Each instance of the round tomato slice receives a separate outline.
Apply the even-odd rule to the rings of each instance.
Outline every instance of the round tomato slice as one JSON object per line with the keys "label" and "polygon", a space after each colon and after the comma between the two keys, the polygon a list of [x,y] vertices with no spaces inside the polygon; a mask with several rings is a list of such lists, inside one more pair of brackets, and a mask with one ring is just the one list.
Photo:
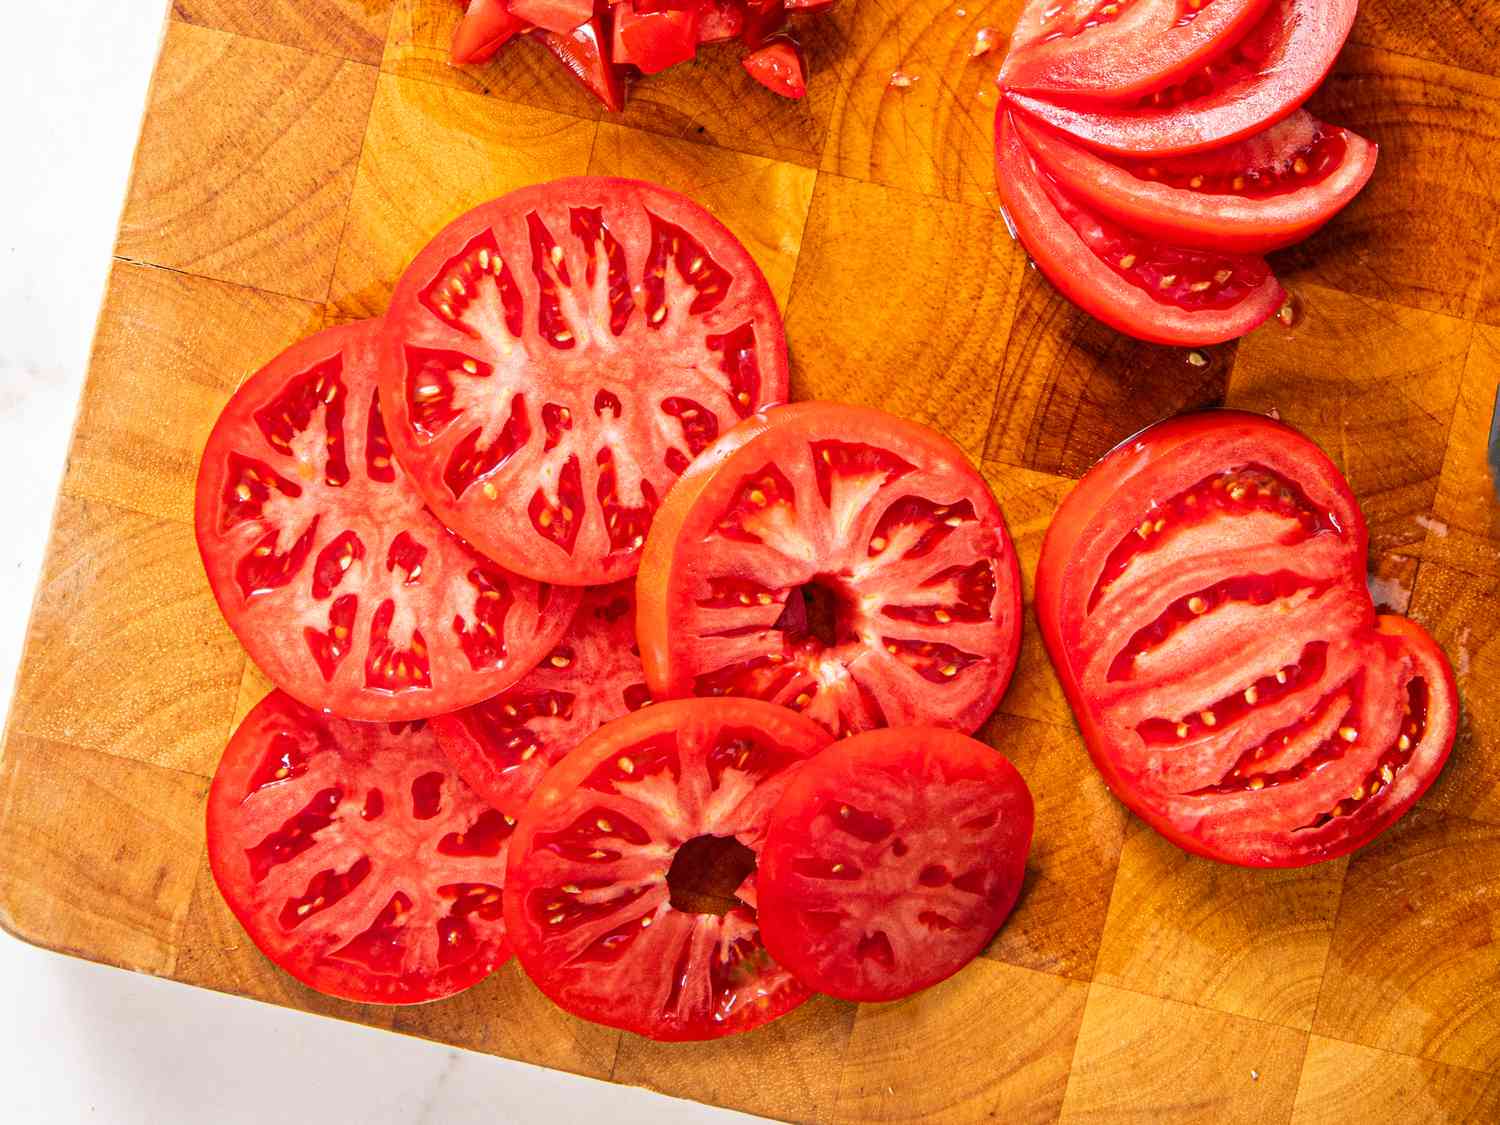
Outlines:
{"label": "round tomato slice", "polygon": [[730,432],[684,475],[667,499],[650,537],[638,582],[638,631],[648,684],[657,698],[728,695],[765,699],[809,715],[838,736],[888,725],[932,724],[972,732],[1003,696],[1018,654],[1022,602],[1017,561],[994,496],[957,447],[929,428],[868,408],[805,402],[773,409]]}
{"label": "round tomato slice", "polygon": [[1125,442],[1096,466],[1061,506],[1046,536],[1037,581],[1037,609],[1042,631],[1095,762],[1116,794],[1150,825],[1185,849],[1222,861],[1263,868],[1297,866],[1341,856],[1363,845],[1401,816],[1434,781],[1449,754],[1458,718],[1453,675],[1437,646],[1416,623],[1376,616],[1365,582],[1367,527],[1346,482],[1318,447],[1289,427],[1259,416],[1219,411],[1164,422]]}
{"label": "round tomato slice", "polygon": [[739,901],[722,915],[677,907],[668,874],[706,838],[735,841],[754,855],[761,850],[771,810],[800,762],[825,748],[830,738],[819,726],[785,709],[752,700],[662,702],[602,727],[549,770],[521,816],[511,846],[505,898],[506,923],[522,966],[541,990],[568,1012],[664,1041],[710,1039],[759,1027],[805,1001],[810,992],[766,954],[758,929],[752,879],[738,889]]}
{"label": "round tomato slice", "polygon": [[1186,153],[1224,145],[1269,127],[1302,105],[1327,76],[1352,27],[1358,0],[1278,0],[1245,36],[1190,77],[1129,104],[1098,107],[1012,92],[1007,95],[1017,106],[1099,150],[1130,156]]}
{"label": "round tomato slice", "polygon": [[787,394],[787,360],[780,316],[766,282],[745,248],[713,216],[682,196],[649,184],[622,179],[576,178],[527,188],[486,204],[456,220],[421,252],[398,284],[386,321],[381,388],[392,444],[436,514],[481,550],[516,572],[571,585],[603,584],[634,575],[646,533],[665,490],[720,430]]}
{"label": "round tomato slice", "polygon": [[441,745],[461,775],[489,804],[513,816],[518,814],[548,768],[600,726],[651,703],[635,638],[635,589],[633,581],[587,590],[567,634],[538,666],[513,687],[487,701],[432,721]]}
{"label": "round tomato slice", "polygon": [[848,1001],[893,1001],[946,979],[979,954],[1011,911],[1020,893],[1034,825],[1033,801],[1025,781],[1002,754],[964,735],[927,726],[865,732],[835,744],[800,769],[774,809],[756,882],[762,930],[769,953],[810,988]]}
{"label": "round tomato slice", "polygon": [[378,323],[371,321],[329,329],[291,347],[240,386],[224,409],[206,444],[197,484],[195,526],[200,553],[219,607],[252,658],[280,688],[310,706],[357,720],[401,720],[431,716],[478,702],[511,685],[548,651],[564,631],[578,602],[576,592],[517,577],[478,554],[436,520],[391,454],[376,384]]}
{"label": "round tomato slice", "polygon": [[1064,295],[1096,318],[1129,335],[1152,342],[1184,346],[1213,344],[1242,336],[1272,316],[1285,297],[1264,258],[1170,245],[1120,226],[1088,210],[1059,186],[1021,141],[1013,115],[1002,109],[997,118],[997,180],[1003,205],[1015,232],[1039,267]]}
{"label": "round tomato slice", "polygon": [[490,808],[455,775],[426,724],[353,723],[314,712],[276,690],[254,707],[232,737],[213,780],[207,806],[208,857],[219,892],[254,942],[276,965],[319,992],[360,1003],[407,1004],[442,998],[474,985],[508,958],[502,896],[507,844],[514,824]]}
{"label": "round tomato slice", "polygon": [[1133,100],[1171,85],[1197,71],[1256,24],[1274,0],[1076,0],[1072,4],[1051,0],[1032,0],[1020,18],[1000,79],[1008,88],[1045,97]]}
{"label": "round tomato slice", "polygon": [[1019,137],[1041,168],[1079,205],[1131,230],[1177,245],[1246,254],[1263,253],[1304,239],[1326,223],[1356,196],[1374,172],[1378,147],[1345,129],[1327,125],[1300,110],[1269,129],[1227,147],[1179,157],[1110,161],[1071,142],[1062,134],[1015,114],[1011,120]]}

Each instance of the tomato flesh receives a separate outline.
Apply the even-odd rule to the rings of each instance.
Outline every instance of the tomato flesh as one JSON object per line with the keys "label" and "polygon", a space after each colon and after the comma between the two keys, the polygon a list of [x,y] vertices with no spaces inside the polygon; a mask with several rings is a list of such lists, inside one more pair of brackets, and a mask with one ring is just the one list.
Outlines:
{"label": "tomato flesh", "polygon": [[595,96],[609,110],[619,112],[624,106],[624,82],[622,69],[610,59],[606,46],[607,42],[600,19],[595,17],[563,32],[539,28],[532,33],[586,90]]}
{"label": "tomato flesh", "polygon": [[772,91],[795,100],[806,96],[806,83],[804,66],[799,50],[790,39],[781,38],[770,41],[744,58],[743,64],[748,73],[759,83]]}
{"label": "tomato flesh", "polygon": [[1034,822],[1033,800],[1023,778],[1000,753],[966,736],[936,728],[910,727],[863,733],[837,743],[801,769],[774,809],[757,882],[761,923],[768,951],[809,987],[848,1001],[877,1002],[897,999],[946,979],[979,954],[1011,911],[1021,890]]}
{"label": "tomato flesh", "polygon": [[590,20],[594,13],[594,0],[506,0],[506,4],[513,16],[527,24],[556,33],[565,34]]}
{"label": "tomato flesh", "polygon": [[732,839],[758,855],[771,809],[799,764],[824,748],[829,738],[817,725],[782,708],[747,700],[712,703],[694,700],[659,703],[601,728],[550,769],[521,815],[510,849],[504,905],[507,927],[522,965],[539,988],[564,1009],[594,1021],[662,1040],[709,1039],[753,1029],[789,1011],[808,997],[809,991],[767,955],[760,935],[751,887],[741,888],[740,902],[721,915],[674,907],[668,877],[680,849],[705,837]]}
{"label": "tomato flesh", "polygon": [[694,57],[700,40],[698,32],[699,11],[696,7],[653,11],[638,11],[629,0],[617,0],[613,8],[612,60],[618,64],[632,64],[646,74],[654,74]]}
{"label": "tomato flesh", "polygon": [[654,185],[608,178],[577,178],[527,188],[477,208],[448,227],[418,256],[398,285],[386,323],[382,393],[393,446],[434,511],[486,554],[518,572],[572,585],[603,585],[632,575],[660,499],[690,461],[724,429],[787,393],[787,360],[779,312],[759,268],[732,234],[693,202]]}
{"label": "tomato flesh", "polygon": [[1090,472],[1059,510],[1045,540],[1037,585],[1037,609],[1045,639],[1096,763],[1117,795],[1153,827],[1186,849],[1227,862],[1251,866],[1292,867],[1341,856],[1366,843],[1402,815],[1436,778],[1451,748],[1458,713],[1452,673],[1436,644],[1413,622],[1376,616],[1365,582],[1367,531],[1357,503],[1337,470],[1318,448],[1292,429],[1258,416],[1221,412],[1163,422],[1119,447]]}
{"label": "tomato flesh", "polygon": [[456,64],[474,64],[486,62],[507,42],[529,26],[526,21],[512,14],[503,0],[469,0],[465,13],[456,26],[451,48],[451,59]]}
{"label": "tomato flesh", "polygon": [[985,719],[1003,694],[1016,660],[1020,631],[1020,586],[1016,558],[994,497],[957,448],[927,428],[872,409],[808,402],[770,410],[727,434],[675,487],[651,534],[638,583],[638,630],[648,683],[656,697],[741,696],[770,700],[812,717],[839,736],[880,726],[930,723],[971,732]]}
{"label": "tomato flesh", "polygon": [[509,957],[501,894],[512,823],[490,808],[451,771],[426,724],[354,723],[315,713],[281,692],[272,692],[252,710],[233,735],[211,784],[207,809],[208,854],[213,876],[229,907],[259,948],[278,966],[320,992],[356,1002],[391,1004],[417,1003],[448,996],[479,982]]}

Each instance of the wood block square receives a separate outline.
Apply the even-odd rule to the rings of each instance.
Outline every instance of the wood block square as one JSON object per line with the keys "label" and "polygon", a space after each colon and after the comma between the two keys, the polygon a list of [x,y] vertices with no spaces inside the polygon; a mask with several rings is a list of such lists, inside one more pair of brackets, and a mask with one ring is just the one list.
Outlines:
{"label": "wood block square", "polygon": [[793,398],[860,402],[939,428],[978,461],[994,402],[993,375],[1002,359],[1023,257],[1009,239],[998,213],[823,173],[818,179],[787,311]]}
{"label": "wood block square", "polygon": [[1351,859],[1313,1030],[1321,1035],[1492,1073],[1500,1068],[1500,827],[1417,808]]}
{"label": "wood block square", "polygon": [[111,274],[95,340],[64,484],[66,492],[168,519],[190,522],[193,518],[195,482],[204,443],[223,406],[242,381],[286,347],[321,327],[321,308],[316,304],[154,267],[116,261]]}
{"label": "wood block square", "polygon": [[899,1002],[860,1007],[844,1058],[833,1122],[850,1125],[907,1122],[975,1123],[996,1120],[1012,1125],[1049,1125],[1057,1119],[1087,992],[1081,983],[979,959],[939,985]]}
{"label": "wood block square", "polygon": [[172,0],[172,18],[179,21],[333,55],[359,62],[378,64],[383,53],[393,0],[254,0]]}
{"label": "wood block square", "polygon": [[1448,437],[1447,447],[1422,556],[1472,573],[1500,577],[1500,503],[1495,490],[1496,482],[1488,462],[1491,434],[1500,405],[1500,329],[1481,325],[1475,327]]}
{"label": "wood block square", "polygon": [[1477,1125],[1500,1120],[1500,1078],[1312,1035],[1299,1084],[1291,1125],[1343,1125],[1355,1118],[1363,1125],[1449,1125],[1456,1122]]}
{"label": "wood block square", "polygon": [[1347,863],[1341,860],[1293,870],[1259,871],[1214,862],[1187,854],[1134,817],[1128,829],[1094,975],[1095,981],[1303,1030],[1311,1028]]}
{"label": "wood block square", "polygon": [[22,734],[12,729],[0,765],[0,808],[5,809],[4,830],[0,837],[0,924],[12,935],[56,951],[146,972],[169,973],[190,900],[203,844],[201,805],[208,784],[199,777]]}
{"label": "wood block square", "polygon": [[712,212],[743,242],[764,273],[780,307],[786,308],[817,176],[813,169],[670,138],[602,121],[587,169],[590,175],[617,176],[648,180],[680,192]]}
{"label": "wood block square", "polygon": [[342,316],[382,315],[394,285],[412,257],[447,224],[475,206],[523,186],[585,172],[597,124],[545,110],[485,98],[443,86],[381,75],[334,277],[331,300]]}
{"label": "wood block square", "polygon": [[322,300],[327,293],[377,74],[375,67],[171,21],[154,79],[117,246],[119,256],[309,300]]}
{"label": "wood block square", "polygon": [[1489,0],[1445,0],[1441,3],[1412,5],[1404,0],[1363,0],[1350,39],[1352,43],[1384,48],[1399,54],[1490,74],[1496,71],[1495,45],[1500,42],[1500,10]]}
{"label": "wood block square", "polygon": [[1336,463],[1356,493],[1370,528],[1371,555],[1414,549],[1425,539],[1472,330],[1468,322],[1311,285],[1302,291],[1299,318],[1290,331],[1273,322],[1240,342],[1226,405],[1278,416],[1317,443]]}
{"label": "wood block square", "polygon": [[59,503],[32,615],[10,720],[10,730],[208,777],[214,770],[227,736],[246,656],[220,614],[202,570],[192,527],[64,495]]}
{"label": "wood block square", "polygon": [[1036,269],[1025,269],[1001,364],[985,377],[988,384],[998,383],[994,413],[989,423],[985,451],[986,459],[1077,478],[1121,441],[1156,421],[1185,411],[1221,405],[1235,353],[1235,343],[1200,349],[1181,349],[1143,343],[1120,334],[1067,301]]}
{"label": "wood block square", "polygon": [[1286,1119],[1291,1112],[1307,1037],[1303,1032],[1097,984],[1091,986],[1060,1120],[1065,1125],[1089,1121],[1105,1125],[1156,1125],[1167,1120],[1177,1125],[1253,1125]]}

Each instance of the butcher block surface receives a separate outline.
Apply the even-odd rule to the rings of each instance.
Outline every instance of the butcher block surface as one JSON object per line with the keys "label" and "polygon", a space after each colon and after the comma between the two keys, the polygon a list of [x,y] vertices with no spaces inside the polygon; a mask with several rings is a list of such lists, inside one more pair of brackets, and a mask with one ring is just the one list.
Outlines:
{"label": "butcher block surface", "polygon": [[[970,60],[979,27],[1011,28],[1021,0],[846,0],[801,27],[811,74],[807,99],[789,103],[755,87],[727,48],[636,85],[624,114],[604,113],[536,43],[517,43],[484,68],[450,69],[444,56],[460,7],[451,0],[176,0],[169,17],[0,764],[0,923],[27,941],[99,962],[770,1117],[817,1122],[1492,1122],[1500,1119],[1500,517],[1484,464],[1500,355],[1500,11],[1490,0],[1364,0],[1352,41],[1312,109],[1379,142],[1382,161],[1368,190],[1325,231],[1274,259],[1300,310],[1293,328],[1271,323],[1238,343],[1190,352],[1136,343],[1087,318],[1055,293],[1008,235],[993,190],[991,131],[999,55]],[[380,313],[404,264],[433,233],[470,206],[530,182],[583,173],[649,178],[689,194],[719,215],[757,257],[786,313],[794,395],[874,404],[943,429],[973,457],[1000,498],[1030,585],[1047,521],[1079,475],[1117,441],[1167,414],[1218,403],[1278,415],[1316,439],[1346,473],[1370,519],[1376,598],[1425,622],[1454,662],[1466,712],[1450,766],[1414,812],[1355,857],[1286,873],[1239,870],[1186,856],[1127,814],[1092,770],[1030,614],[1018,674],[983,737],[1012,757],[1037,795],[1037,835],[1021,905],[985,956],[946,983],[901,1003],[865,1007],[819,998],[762,1031],[717,1043],[666,1046],[571,1019],[544,999],[513,962],[467,994],[410,1010],[349,1005],[308,991],[262,958],[219,899],[204,856],[203,809],[209,778],[233,725],[268,688],[218,614],[191,533],[194,473],[213,419],[240,381],[290,343],[328,323]]]}

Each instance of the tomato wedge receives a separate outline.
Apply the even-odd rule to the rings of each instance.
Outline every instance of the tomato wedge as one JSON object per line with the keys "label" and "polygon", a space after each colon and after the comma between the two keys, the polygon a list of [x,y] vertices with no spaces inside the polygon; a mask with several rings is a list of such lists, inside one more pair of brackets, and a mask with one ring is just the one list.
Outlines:
{"label": "tomato wedge", "polygon": [[463,778],[491,805],[512,816],[518,814],[548,767],[603,724],[651,703],[635,638],[635,593],[633,581],[587,590],[567,634],[547,657],[514,687],[481,704],[432,721],[442,747]]}
{"label": "tomato wedge", "polygon": [[572,585],[603,584],[635,574],[650,521],[671,483],[721,430],[787,393],[787,359],[780,315],[764,278],[745,248],[711,215],[684,197],[654,185],[622,179],[576,178],[530,187],[483,205],[455,221],[419,254],[398,285],[386,321],[382,399],[393,446],[436,514],[485,553],[518,572]]}
{"label": "tomato wedge", "polygon": [[772,809],[799,763],[820,751],[830,740],[819,726],[785,709],[752,700],[712,701],[690,700],[657,704],[603,727],[550,769],[521,816],[511,844],[504,904],[506,923],[518,956],[534,983],[556,1003],[578,1016],[661,1040],[710,1039],[759,1027],[803,1002],[810,992],[766,954],[757,924],[752,883],[739,889],[740,902],[723,914],[693,912],[673,905],[669,874],[678,856],[704,837],[732,840],[758,854]]}
{"label": "tomato wedge", "polygon": [[483,979],[509,957],[501,897],[508,841],[513,825],[469,790],[450,769],[426,725],[355,723],[319,715],[277,690],[258,703],[235,731],[212,782],[207,803],[208,853],[212,874],[227,904],[258,947],[279,967],[319,992],[361,1003],[410,1004],[449,996]]}
{"label": "tomato wedge", "polygon": [[1012,121],[1019,138],[1041,167],[1077,204],[1131,230],[1178,245],[1246,254],[1262,253],[1300,241],[1315,232],[1355,197],[1373,174],[1378,154],[1377,146],[1345,129],[1327,125],[1300,110],[1267,130],[1227,147],[1179,157],[1111,161],[1077,145],[1056,131],[1015,114]]}
{"label": "tomato wedge", "polygon": [[865,732],[835,744],[801,768],[774,808],[757,878],[759,914],[767,950],[810,988],[848,1001],[879,1002],[901,998],[949,977],[980,953],[1011,911],[1020,893],[1034,825],[1033,801],[1023,778],[1002,754],[964,735],[927,726]]}
{"label": "tomato wedge", "polygon": [[1059,509],[1047,534],[1038,571],[1036,605],[1043,635],[1095,762],[1113,791],[1136,813],[1178,846],[1213,859],[1259,868],[1299,866],[1341,856],[1369,842],[1410,808],[1440,773],[1455,735],[1458,706],[1453,674],[1436,643],[1413,621],[1376,616],[1365,582],[1367,528],[1355,499],[1337,469],[1316,446],[1291,428],[1257,415],[1219,411],[1162,422],[1123,444],[1094,467]]}
{"label": "tomato wedge", "polygon": [[456,26],[449,57],[455,65],[483,63],[493,56],[504,44],[530,25],[511,13],[503,0],[469,0],[465,13]]}
{"label": "tomato wedge", "polygon": [[1054,101],[1013,90],[1006,95],[1013,104],[1096,149],[1127,156],[1159,155],[1192,152],[1224,145],[1269,127],[1299,107],[1327,76],[1353,24],[1358,0],[1278,0],[1240,41],[1207,64],[1193,76],[1132,103],[1100,107]]}
{"label": "tomato wedge", "polygon": [[1285,297],[1263,258],[1169,245],[1117,225],[1087,210],[1044,173],[1019,137],[1012,115],[1002,110],[997,119],[997,180],[1003,205],[1016,233],[1039,267],[1062,293],[1096,318],[1138,339],[1183,346],[1206,345],[1242,336],[1272,316]]}
{"label": "tomato wedge", "polygon": [[647,680],[656,698],[729,695],[768,699],[810,716],[839,736],[876,727],[927,723],[967,731],[975,730],[999,702],[1015,665],[1020,637],[1021,596],[1017,559],[990,490],[957,447],[929,428],[872,409],[827,403],[800,403],[768,411],[731,431],[685,474],[669,496],[652,530],[638,582],[638,632]]}
{"label": "tomato wedge", "polygon": [[611,60],[606,49],[607,41],[600,18],[595,17],[567,31],[557,31],[539,28],[531,34],[544,45],[587,91],[594,95],[609,111],[620,112],[624,105],[624,81],[622,69]]}
{"label": "tomato wedge", "polygon": [[1010,51],[1000,75],[1007,88],[1049,98],[1116,100],[1135,100],[1187,78],[1239,39],[1264,15],[1273,0],[1083,0],[1069,4],[1054,0],[1032,0],[1018,22]]}
{"label": "tomato wedge", "polygon": [[577,607],[577,592],[517,577],[481,556],[437,521],[392,455],[376,386],[378,321],[331,328],[288,349],[240,386],[226,406],[207,441],[197,483],[195,529],[203,563],[219,607],[250,655],[277,685],[309,706],[363,721],[423,718],[476,703],[515,683],[558,641]]}
{"label": "tomato wedge", "polygon": [[791,39],[779,37],[769,41],[763,46],[747,55],[743,61],[744,68],[757,82],[776,93],[794,100],[803,98],[806,94],[805,68],[799,49]]}

